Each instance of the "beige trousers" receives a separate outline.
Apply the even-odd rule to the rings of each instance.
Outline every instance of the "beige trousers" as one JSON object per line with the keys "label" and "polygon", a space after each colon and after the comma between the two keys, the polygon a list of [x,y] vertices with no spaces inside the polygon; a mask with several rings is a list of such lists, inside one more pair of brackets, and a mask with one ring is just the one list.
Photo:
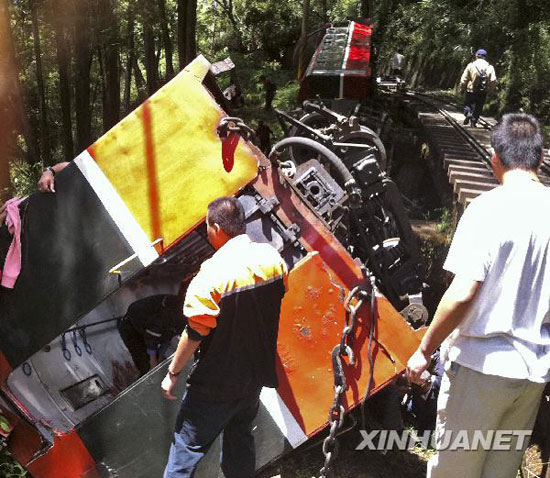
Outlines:
{"label": "beige trousers", "polygon": [[[427,478],[515,478],[525,449],[529,441],[528,430],[532,430],[543,389],[545,385],[524,380],[510,379],[481,373],[455,363],[446,363],[438,399],[438,412],[436,430],[437,453],[428,463]],[[505,450],[499,449],[485,450],[483,445],[483,440],[492,437],[493,448],[509,448]],[[448,447],[453,444],[458,445],[454,450]]]}

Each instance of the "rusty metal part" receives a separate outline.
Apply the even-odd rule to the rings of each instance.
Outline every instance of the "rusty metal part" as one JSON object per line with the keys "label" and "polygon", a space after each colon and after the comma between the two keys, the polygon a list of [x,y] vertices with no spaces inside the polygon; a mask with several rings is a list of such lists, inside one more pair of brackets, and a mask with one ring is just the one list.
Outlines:
{"label": "rusty metal part", "polygon": [[[361,411],[362,425],[363,429],[366,429],[366,419],[365,406],[373,385],[374,371],[374,360],[372,352],[372,345],[375,338],[377,325],[376,320],[375,308],[376,306],[376,281],[374,276],[370,275],[371,288],[370,303],[370,322],[369,337],[367,347],[367,354],[370,370],[366,388],[362,403],[361,404]],[[395,364],[395,361],[388,352],[389,359]]]}
{"label": "rusty metal part", "polygon": [[417,328],[421,326],[426,324],[429,317],[428,309],[422,304],[414,303],[410,303],[400,312],[407,320],[413,327]]}
{"label": "rusty metal part", "polygon": [[[374,154],[382,169],[386,170],[387,156],[384,145],[378,135],[369,128],[359,123],[359,119],[356,115],[344,116],[328,108],[321,102],[304,101],[303,108],[306,114],[301,116],[299,120],[281,111],[276,110],[279,121],[283,127],[286,136],[300,136],[307,137],[319,142],[337,154],[342,155],[345,163],[345,156],[349,154],[353,155],[360,151],[363,155]],[[298,148],[292,148],[291,155],[293,160],[299,162],[303,161],[303,151]],[[290,128],[286,128],[286,123],[291,124]]]}
{"label": "rusty metal part", "polygon": [[244,123],[244,122],[241,118],[228,116],[221,119],[217,129],[218,135],[221,137],[226,137],[232,132],[236,132],[247,141],[257,138],[256,137],[254,130]]}
{"label": "rusty metal part", "polygon": [[321,144],[311,139],[302,137],[290,137],[282,140],[274,145],[269,156],[270,158],[274,158],[277,153],[285,148],[299,145],[312,150],[321,155],[329,161],[336,170],[348,193],[351,207],[359,207],[361,200],[361,192],[354,178],[351,173],[338,156],[328,148]]}

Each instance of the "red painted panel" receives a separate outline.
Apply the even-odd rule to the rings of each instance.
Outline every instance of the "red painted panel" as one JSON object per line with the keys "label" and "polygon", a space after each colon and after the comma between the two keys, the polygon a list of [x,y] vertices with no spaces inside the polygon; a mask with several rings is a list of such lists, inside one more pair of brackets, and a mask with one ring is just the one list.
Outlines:
{"label": "red painted panel", "polygon": [[370,41],[372,33],[372,27],[358,23],[354,23],[354,27],[348,55],[348,59],[344,69],[351,70],[364,70],[364,74],[370,76]]}
{"label": "red painted panel", "polygon": [[[278,346],[280,361],[278,371],[280,385],[279,392],[288,408],[307,435],[312,435],[327,424],[327,415],[334,396],[331,351],[339,341],[345,321],[345,312],[343,301],[350,289],[359,284],[369,291],[371,286],[362,275],[360,265],[353,260],[346,250],[307,207],[285,182],[281,182],[277,170],[268,167],[254,183],[254,187],[266,198],[276,197],[281,202],[275,212],[287,226],[295,222],[300,228],[300,240],[306,250],[319,252],[296,265],[289,276],[289,291],[285,296],[282,308]],[[421,337],[419,333],[415,332],[383,296],[378,296],[376,303],[377,331],[373,354],[375,361],[374,385],[373,392],[381,388],[404,370],[406,362],[418,345]],[[359,309],[357,331],[353,347],[357,360],[356,365],[345,367],[349,388],[346,394],[346,409],[351,408],[359,403],[364,395],[369,374],[366,346],[370,325],[370,305],[366,304]]]}
{"label": "red painted panel", "polygon": [[0,406],[0,411],[8,420],[14,428],[8,439],[8,444],[10,451],[19,463],[26,465],[31,459],[40,448],[41,450],[42,442],[40,435],[36,429],[12,411]]}
{"label": "red painted panel", "polygon": [[360,268],[354,261],[340,242],[332,235],[315,215],[292,191],[286,183],[281,183],[278,170],[271,167],[268,160],[264,159],[261,164],[262,172],[253,184],[254,188],[265,198],[271,198],[276,197],[280,204],[275,212],[287,227],[294,223],[300,227],[300,241],[307,251],[318,251],[325,262],[329,263],[331,269],[339,279],[351,288],[363,281],[363,275]]}
{"label": "red painted panel", "polygon": [[13,370],[11,366],[2,352],[0,350],[0,384],[3,384],[7,379],[9,375],[12,371]]}
{"label": "red painted panel", "polygon": [[53,447],[45,454],[33,461],[28,467],[34,478],[100,478],[100,474],[96,469],[95,464],[87,449],[76,432],[72,431],[73,432],[55,437]]}
{"label": "red painted panel", "polygon": [[370,76],[370,68],[367,69],[368,76],[345,75],[343,79],[343,96],[346,98],[350,98],[363,99],[369,96],[370,92],[372,88],[370,80],[368,77]]}

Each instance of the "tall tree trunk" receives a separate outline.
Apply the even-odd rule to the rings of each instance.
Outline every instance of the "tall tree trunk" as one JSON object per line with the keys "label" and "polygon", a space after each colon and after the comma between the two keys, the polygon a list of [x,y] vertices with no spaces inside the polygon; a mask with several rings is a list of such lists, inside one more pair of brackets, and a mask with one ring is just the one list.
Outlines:
{"label": "tall tree trunk", "polygon": [[2,158],[0,169],[0,187],[8,187],[9,183],[8,157],[15,157],[16,145],[16,138],[19,133],[23,134],[28,151],[27,161],[33,163],[39,159],[30,130],[27,118],[26,118],[21,86],[19,79],[19,70],[11,28],[8,0],[0,0],[0,49],[0,105],[0,158]]}
{"label": "tall tree trunk", "polygon": [[302,78],[305,72],[306,65],[305,50],[306,52],[308,23],[310,6],[310,0],[303,0],[303,10],[301,28],[301,33],[300,38],[297,45],[298,68],[297,75],[298,81]]}
{"label": "tall tree trunk", "polygon": [[139,65],[136,57],[134,57],[133,65],[133,69],[136,83],[136,89],[137,87],[139,101],[141,102],[147,97],[146,90],[145,79]]}
{"label": "tall tree trunk", "polygon": [[197,12],[197,0],[187,0],[186,15],[185,21],[186,29],[185,28],[186,34],[185,38],[186,40],[185,47],[186,45],[186,64],[187,64],[194,60],[197,54],[196,49],[196,34]]}
{"label": "tall tree trunk", "polygon": [[362,18],[372,18],[374,13],[373,2],[373,0],[361,0],[361,11],[360,13]]}
{"label": "tall tree trunk", "polygon": [[40,115],[39,120],[40,142],[42,155],[42,159],[45,164],[50,164],[50,146],[47,115],[46,93],[43,75],[41,47],[37,11],[37,0],[32,0],[31,5],[31,14],[33,42],[36,66],[36,75],[39,99],[39,105]]}
{"label": "tall tree trunk", "polygon": [[523,73],[529,67],[530,59],[525,53],[529,50],[529,38],[530,34],[529,30],[530,18],[529,12],[530,8],[526,0],[516,0],[511,3],[513,7],[513,13],[510,18],[510,30],[514,32],[511,47],[510,61],[508,68],[508,74],[509,78],[507,83],[505,92],[504,109],[506,112],[513,111],[518,111],[522,105],[522,94],[525,87]]}
{"label": "tall tree trunk", "polygon": [[148,96],[152,95],[158,88],[158,78],[157,61],[155,51],[155,39],[152,25],[155,20],[154,9],[154,4],[149,0],[141,0],[141,9],[143,33],[144,51],[144,61],[146,73],[147,86]]}
{"label": "tall tree trunk", "polygon": [[179,64],[181,70],[196,57],[196,12],[197,4],[196,0],[178,0],[178,42]]}
{"label": "tall tree trunk", "polygon": [[327,22],[328,20],[328,7],[327,0],[322,0],[321,4],[322,10],[322,18],[324,22]]}
{"label": "tall tree trunk", "polygon": [[[371,40],[373,45],[380,45],[382,40],[386,37],[386,30],[396,9],[400,3],[396,0],[386,0],[383,2],[378,2],[378,6],[376,14],[376,26],[373,33],[373,37]],[[373,71],[377,71],[379,50],[374,48],[371,51],[371,67]]]}
{"label": "tall tree trunk", "polygon": [[58,67],[59,79],[59,93],[61,105],[62,119],[63,157],[65,161],[73,160],[74,154],[73,136],[71,114],[71,91],[69,79],[69,57],[70,53],[67,47],[68,43],[64,21],[63,13],[65,10],[64,0],[52,0],[51,5],[52,24],[55,32],[56,54]]}
{"label": "tall tree trunk", "polygon": [[160,24],[161,22],[163,40],[165,52],[166,64],[166,79],[170,79],[174,76],[173,57],[173,49],[168,21],[166,11],[166,5],[165,0],[157,0],[160,17]]}
{"label": "tall tree trunk", "polygon": [[130,5],[127,11],[127,55],[125,77],[124,100],[124,110],[126,113],[130,111],[131,87],[132,75],[132,70],[134,66],[135,59],[134,36],[134,14],[133,9]]}
{"label": "tall tree trunk", "polygon": [[106,131],[116,124],[120,118],[120,88],[119,65],[119,38],[118,21],[116,9],[116,3],[112,0],[101,0],[99,6],[100,10],[99,13],[103,26],[101,34],[102,46],[102,55],[104,79],[103,84],[103,129]]}
{"label": "tall tree trunk", "polygon": [[185,20],[186,0],[177,0],[177,38],[178,60],[179,69],[182,70],[186,66],[185,59]]}
{"label": "tall tree trunk", "polygon": [[19,82],[17,74],[14,49],[11,31],[9,12],[7,0],[0,0],[0,36],[4,41],[0,42],[0,70],[2,73],[0,79],[0,187],[2,192],[9,187],[9,158],[14,156],[14,152],[16,144],[16,136],[20,126],[19,122],[20,108],[20,98],[12,98],[19,93]]}
{"label": "tall tree trunk", "polygon": [[90,0],[80,0],[75,4],[75,26],[73,35],[75,50],[75,106],[77,145],[78,151],[86,149],[92,142],[91,126],[90,81],[91,83],[90,72],[92,57],[92,48],[90,20],[91,16]]}
{"label": "tall tree trunk", "polygon": [[[226,15],[233,28],[235,36],[237,43],[237,48],[239,52],[244,53],[248,52],[248,48],[244,43],[238,19],[234,13],[233,4],[233,0],[213,0],[217,7],[221,8]],[[196,0],[194,0],[195,6],[195,20],[196,18]]]}

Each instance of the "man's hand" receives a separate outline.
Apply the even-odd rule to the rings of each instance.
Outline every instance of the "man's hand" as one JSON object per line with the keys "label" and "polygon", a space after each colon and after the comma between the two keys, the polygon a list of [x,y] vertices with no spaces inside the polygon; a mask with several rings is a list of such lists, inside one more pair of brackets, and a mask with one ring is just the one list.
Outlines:
{"label": "man's hand", "polygon": [[49,170],[44,170],[38,183],[38,187],[41,192],[50,192],[55,193],[54,184],[55,186],[55,178],[53,173]]}
{"label": "man's hand", "polygon": [[196,341],[189,338],[186,330],[184,330],[169,368],[173,373],[168,372],[161,384],[161,388],[165,398],[172,400],[177,399],[172,393],[174,387],[177,380],[177,377],[191,357],[200,345],[200,341]]}
{"label": "man's hand", "polygon": [[55,182],[55,174],[59,173],[66,167],[71,163],[68,162],[61,162],[49,167],[43,172],[41,177],[38,183],[38,187],[41,192],[50,192],[55,193],[55,188],[54,190]]}
{"label": "man's hand", "polygon": [[482,283],[481,282],[457,276],[455,276],[452,283],[443,296],[437,309],[431,324],[423,337],[420,345],[416,351],[409,360],[407,366],[407,376],[410,382],[420,384],[423,382],[421,375],[429,366],[431,359],[431,355],[462,321],[466,315],[471,303],[477,295]]}
{"label": "man's hand", "polygon": [[175,400],[178,398],[172,394],[175,385],[177,381],[177,376],[173,376],[168,373],[167,374],[161,383],[161,387],[164,397],[170,400]]}
{"label": "man's hand", "polygon": [[415,352],[410,358],[408,362],[406,371],[408,380],[412,383],[422,385],[424,381],[422,374],[428,367],[431,360],[431,356],[426,356],[424,352],[419,348]]}

